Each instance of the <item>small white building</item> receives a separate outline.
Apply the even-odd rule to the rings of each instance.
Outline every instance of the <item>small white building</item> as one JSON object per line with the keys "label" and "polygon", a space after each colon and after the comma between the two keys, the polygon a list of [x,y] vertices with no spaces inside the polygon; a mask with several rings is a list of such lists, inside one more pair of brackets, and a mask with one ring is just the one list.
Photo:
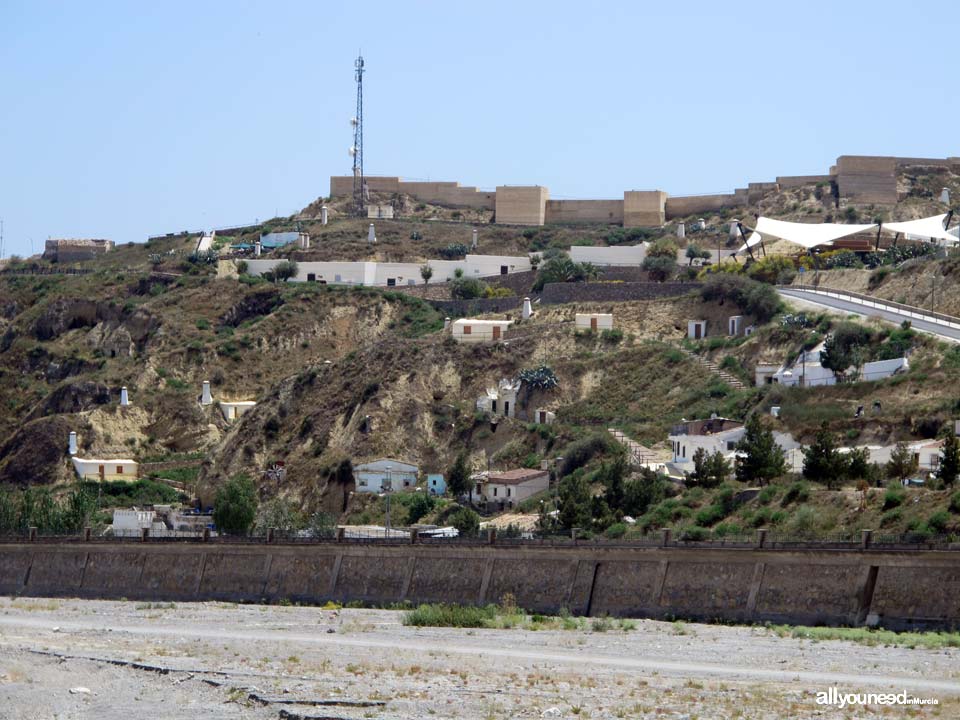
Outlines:
{"label": "small white building", "polygon": [[534,411],[532,418],[535,423],[542,424],[552,424],[556,421],[556,416],[554,412],[542,408]]}
{"label": "small white building", "polygon": [[688,322],[687,337],[691,339],[701,339],[706,337],[707,329],[707,324],[706,320],[692,320]]}
{"label": "small white building", "polygon": [[797,360],[790,366],[783,366],[774,374],[772,382],[786,386],[799,386],[806,387],[831,386],[836,384],[836,376],[833,371],[821,365],[821,353],[825,347],[822,343],[811,350],[801,352]]}
{"label": "small white building", "polygon": [[229,422],[238,418],[257,405],[256,401],[220,401],[219,405],[224,418]]}
{"label": "small white building", "polygon": [[132,482],[136,480],[139,474],[138,463],[131,459],[87,459],[74,457],[71,458],[75,471],[80,479],[95,480],[127,480]]}
{"label": "small white building", "polygon": [[755,367],[755,384],[759,387],[768,384],[774,383],[774,377],[781,368],[780,363],[758,363]]}
{"label": "small white building", "polygon": [[500,472],[491,472],[477,482],[475,488],[475,495],[486,504],[488,511],[495,511],[513,508],[519,503],[533,495],[549,488],[549,472],[538,469],[527,469],[523,468]]}
{"label": "small white building", "polygon": [[367,205],[367,217],[370,219],[394,219],[394,209],[392,205],[386,204],[382,204],[378,205]]}
{"label": "small white building", "polygon": [[353,466],[353,472],[356,485],[356,492],[380,493],[386,491],[399,491],[416,486],[419,471],[417,465],[389,458],[383,458],[374,461]]}
{"label": "small white building", "polygon": [[515,416],[515,411],[517,404],[517,399],[521,386],[520,380],[501,379],[496,387],[487,389],[485,393],[477,400],[476,407],[478,411],[511,418]]}
{"label": "small white building", "polygon": [[872,381],[884,379],[909,370],[909,361],[907,357],[895,358],[895,359],[876,361],[864,363],[860,369],[850,368],[846,373],[850,376],[856,376],[859,380],[866,381]]}
{"label": "small white building", "polygon": [[728,335],[733,336],[739,336],[741,332],[741,328],[743,323],[743,316],[738,315],[736,316],[732,316],[728,318]]}
{"label": "small white building", "polygon": [[588,330],[596,332],[602,330],[613,330],[613,315],[601,313],[577,313],[575,317],[575,325],[577,330]]}
{"label": "small white building", "polygon": [[139,537],[144,529],[148,529],[150,536],[164,536],[167,529],[163,521],[157,518],[156,513],[152,510],[140,510],[135,509],[113,509],[112,532],[115,537]]}
{"label": "small white building", "polygon": [[453,322],[451,326],[452,337],[458,342],[466,344],[475,344],[489,342],[496,342],[501,340],[513,321],[509,320],[489,320],[462,318]]}

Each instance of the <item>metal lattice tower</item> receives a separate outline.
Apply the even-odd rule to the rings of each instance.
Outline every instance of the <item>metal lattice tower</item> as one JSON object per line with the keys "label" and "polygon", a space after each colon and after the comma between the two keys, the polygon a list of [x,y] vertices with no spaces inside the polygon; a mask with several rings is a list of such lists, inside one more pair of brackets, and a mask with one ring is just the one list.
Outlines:
{"label": "metal lattice tower", "polygon": [[355,61],[355,78],[357,86],[356,114],[351,122],[354,129],[354,140],[350,151],[353,158],[353,190],[354,210],[358,215],[362,215],[365,205],[365,188],[363,164],[363,94],[362,85],[364,69],[364,61],[361,53]]}

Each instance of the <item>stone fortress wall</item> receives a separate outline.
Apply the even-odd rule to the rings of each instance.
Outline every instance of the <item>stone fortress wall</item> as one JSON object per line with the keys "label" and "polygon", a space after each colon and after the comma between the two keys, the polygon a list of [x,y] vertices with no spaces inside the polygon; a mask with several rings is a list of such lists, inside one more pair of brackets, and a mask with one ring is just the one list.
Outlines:
{"label": "stone fortress wall", "polygon": [[311,603],[361,601],[375,604],[437,602],[475,604],[498,602],[508,593],[528,612],[555,613],[565,608],[576,614],[755,622],[881,626],[891,628],[955,628],[960,622],[960,578],[957,551],[818,547],[806,549],[773,549],[758,545],[741,547],[625,546],[594,544],[543,546],[516,544],[359,544],[329,542],[313,544],[128,541],[0,542],[0,593],[10,595],[145,600],[301,601]]}
{"label": "stone fortress wall", "polygon": [[[671,197],[663,191],[625,191],[622,199],[572,200],[550,200],[548,188],[540,186],[499,186],[492,192],[461,186],[456,182],[408,182],[396,177],[365,177],[370,192],[405,193],[421,201],[457,207],[494,210],[496,223],[522,225],[607,223],[627,227],[660,227],[668,220],[753,204],[769,192],[816,183],[836,183],[840,198],[859,203],[888,205],[897,203],[896,170],[907,167],[947,168],[960,173],[960,156],[940,159],[868,156],[840,156],[827,175],[781,176],[772,182],[751,183],[730,193]],[[353,176],[332,176],[330,187],[330,197],[351,196],[353,189]]]}

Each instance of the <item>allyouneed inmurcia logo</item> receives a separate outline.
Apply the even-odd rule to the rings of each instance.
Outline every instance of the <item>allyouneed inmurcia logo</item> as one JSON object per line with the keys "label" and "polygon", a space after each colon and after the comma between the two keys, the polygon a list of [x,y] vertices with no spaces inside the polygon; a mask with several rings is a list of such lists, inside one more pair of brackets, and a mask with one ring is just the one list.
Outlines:
{"label": "allyouneed inmurcia logo", "polygon": [[913,697],[905,691],[897,693],[844,693],[834,686],[825,691],[816,692],[816,703],[823,705],[835,705],[841,708],[852,705],[939,705],[939,700],[935,698],[921,698]]}

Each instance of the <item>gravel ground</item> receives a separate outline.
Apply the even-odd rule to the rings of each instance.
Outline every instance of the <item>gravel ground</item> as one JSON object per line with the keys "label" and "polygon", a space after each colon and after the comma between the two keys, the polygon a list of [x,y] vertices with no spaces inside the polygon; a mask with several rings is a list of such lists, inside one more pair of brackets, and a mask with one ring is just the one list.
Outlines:
{"label": "gravel ground", "polygon": [[[865,646],[839,641],[818,642],[781,638],[762,628],[638,621],[634,630],[483,630],[404,627],[397,611],[196,603],[182,604],[0,598],[0,718],[95,718],[99,720],[183,718],[391,718],[607,718],[960,717],[960,649],[933,650]],[[834,685],[842,692],[905,692],[940,700],[940,706],[848,708],[842,711],[815,703],[815,694]]]}

